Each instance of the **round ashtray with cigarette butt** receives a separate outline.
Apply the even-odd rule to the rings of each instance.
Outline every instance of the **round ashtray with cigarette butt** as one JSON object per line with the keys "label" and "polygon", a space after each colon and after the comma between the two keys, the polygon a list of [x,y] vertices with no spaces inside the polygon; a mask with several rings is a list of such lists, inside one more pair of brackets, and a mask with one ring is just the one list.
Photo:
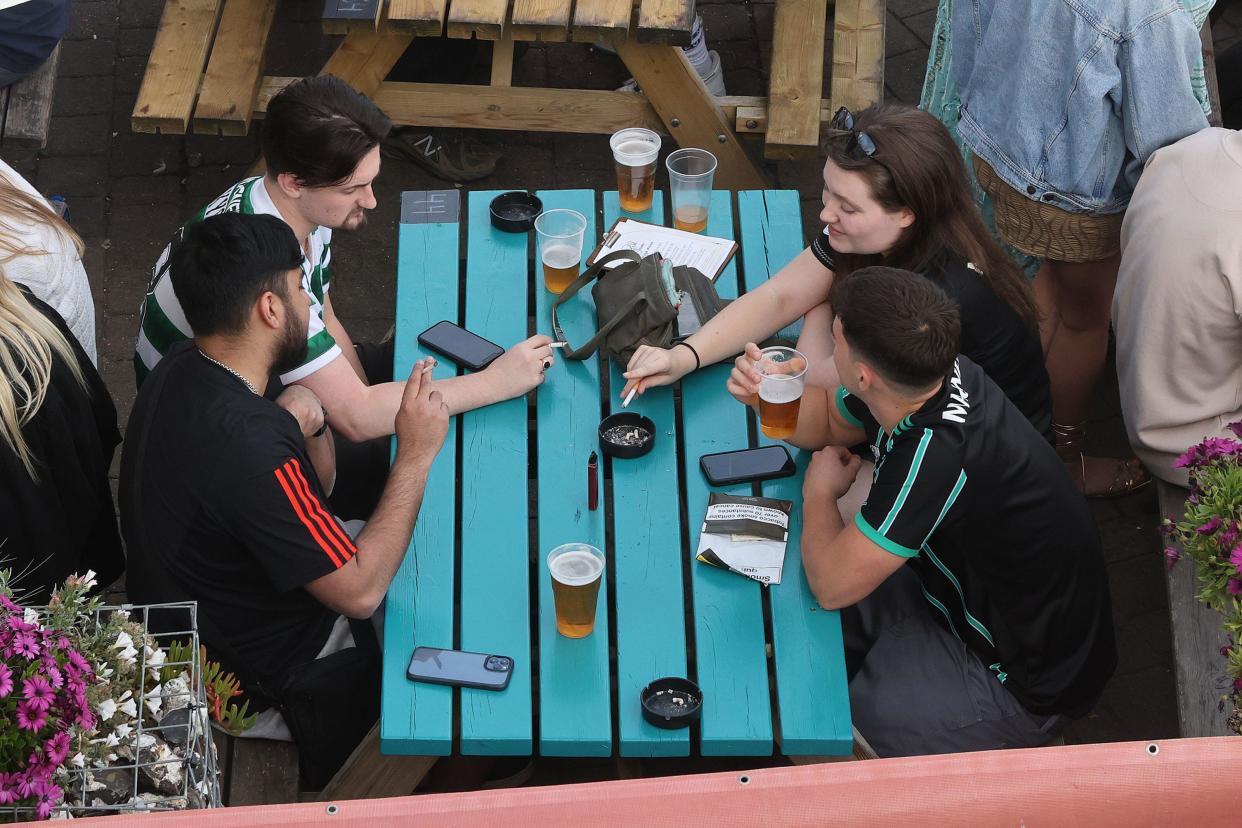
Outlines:
{"label": "round ashtray with cigarette butt", "polygon": [[703,700],[701,691],[695,683],[685,678],[667,677],[654,680],[641,691],[640,696],[645,720],[657,727],[664,729],[673,729],[686,727],[700,718]]}
{"label": "round ashtray with cigarette butt", "polygon": [[655,425],[650,418],[634,412],[621,412],[606,417],[601,423],[598,430],[601,450],[608,456],[623,459],[632,459],[647,454],[655,444]]}

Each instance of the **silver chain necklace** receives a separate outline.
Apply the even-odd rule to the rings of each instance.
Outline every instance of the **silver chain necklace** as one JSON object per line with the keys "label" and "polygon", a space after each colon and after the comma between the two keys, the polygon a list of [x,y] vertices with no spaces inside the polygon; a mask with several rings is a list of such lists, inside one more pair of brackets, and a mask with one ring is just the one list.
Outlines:
{"label": "silver chain necklace", "polygon": [[204,358],[222,368],[243,382],[250,391],[256,395],[259,395],[259,391],[247,378],[237,371],[229,366],[215,359],[198,349],[199,352]]}

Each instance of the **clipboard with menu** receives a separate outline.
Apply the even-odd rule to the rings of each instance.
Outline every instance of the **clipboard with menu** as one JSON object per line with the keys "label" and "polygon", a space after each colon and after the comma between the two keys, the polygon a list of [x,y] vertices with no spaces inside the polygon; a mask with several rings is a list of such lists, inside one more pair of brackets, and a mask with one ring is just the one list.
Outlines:
{"label": "clipboard with menu", "polygon": [[675,265],[694,267],[714,282],[736,252],[738,246],[735,241],[692,233],[621,216],[605,235],[603,241],[592,253],[587,263],[592,264],[603,256],[618,250],[631,250],[643,256],[659,253]]}

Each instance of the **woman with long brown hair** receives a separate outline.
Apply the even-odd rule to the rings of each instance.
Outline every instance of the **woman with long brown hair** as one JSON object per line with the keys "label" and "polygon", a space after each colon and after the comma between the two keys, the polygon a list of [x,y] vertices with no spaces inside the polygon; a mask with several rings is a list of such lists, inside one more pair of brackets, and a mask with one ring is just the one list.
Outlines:
{"label": "woman with long brown hair", "polygon": [[[758,355],[755,345],[802,316],[806,318],[798,346],[813,362],[807,384],[834,391],[837,384],[831,359],[831,308],[826,304],[831,284],[863,267],[878,264],[917,272],[941,286],[961,306],[962,353],[980,365],[1040,432],[1051,441],[1051,408],[1047,377],[1038,338],[1038,314],[1026,280],[985,228],[970,193],[964,163],[946,128],[934,116],[908,106],[878,105],[854,115],[842,108],[832,120],[833,133],[826,143],[822,219],[825,232],[771,279],[729,305],[695,334],[671,349],[639,348],[627,368],[625,393],[641,380],[640,390],[673,382],[701,365],[708,365],[744,350],[730,378],[729,391],[744,402],[753,402],[760,380],[752,362]],[[804,398],[800,419],[828,415],[810,394]]]}
{"label": "woman with long brown hair", "polygon": [[0,266],[9,280],[26,286],[36,296],[53,307],[59,313],[93,362],[97,359],[93,300],[82,260],[84,247],[81,239],[68,223],[54,212],[42,195],[11,167],[0,159]]}
{"label": "woman with long brown hair", "polygon": [[124,565],[108,474],[115,449],[120,440],[113,403],[95,367],[56,311],[4,275],[7,266],[0,261],[0,567],[12,570],[14,587],[34,601],[47,600],[51,588],[71,574],[95,570],[103,586],[116,579]]}

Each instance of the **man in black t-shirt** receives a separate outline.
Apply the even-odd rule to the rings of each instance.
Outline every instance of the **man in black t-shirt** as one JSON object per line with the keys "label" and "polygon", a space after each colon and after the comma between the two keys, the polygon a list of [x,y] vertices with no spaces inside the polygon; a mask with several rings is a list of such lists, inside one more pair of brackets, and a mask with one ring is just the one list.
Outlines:
{"label": "man in black t-shirt", "polygon": [[[304,359],[309,301],[301,286],[301,250],[290,228],[277,217],[225,213],[189,227],[172,254],[174,286],[196,338],[162,360],[143,385],[131,413],[121,466],[122,529],[128,545],[129,592],[137,602],[196,599],[202,638],[211,658],[226,661],[255,700],[279,704],[304,754],[318,727],[305,722],[339,720],[345,713],[316,709],[317,701],[331,695],[331,682],[345,687],[358,676],[340,674],[317,686],[305,679],[307,665],[341,647],[350,627],[343,619],[368,619],[380,604],[408,546],[430,466],[447,431],[447,407],[424,377],[425,361],[415,365],[396,416],[397,452],[379,505],[355,542],[325,506],[334,476],[332,439],[320,401],[306,388],[291,385],[274,403],[261,396],[269,377]],[[376,698],[349,700],[355,708],[379,710]],[[313,712],[300,723],[289,718],[290,706]],[[371,723],[350,744],[332,745],[347,754]],[[291,680],[303,676],[295,694]]]}
{"label": "man in black t-shirt", "polygon": [[850,686],[854,723],[882,757],[1046,744],[1068,717],[1082,716],[1091,708],[1117,664],[1108,589],[1099,539],[1086,504],[1052,448],[976,364],[959,355],[959,311],[945,293],[926,279],[890,268],[866,268],[833,286],[835,361],[842,383],[828,417],[826,443],[837,447],[868,441],[875,464],[870,495],[848,527],[836,505],[854,481],[861,462],[845,449],[829,448],[815,454],[804,479],[803,562],[810,587],[822,606],[842,609],[847,656],[855,670]]}

